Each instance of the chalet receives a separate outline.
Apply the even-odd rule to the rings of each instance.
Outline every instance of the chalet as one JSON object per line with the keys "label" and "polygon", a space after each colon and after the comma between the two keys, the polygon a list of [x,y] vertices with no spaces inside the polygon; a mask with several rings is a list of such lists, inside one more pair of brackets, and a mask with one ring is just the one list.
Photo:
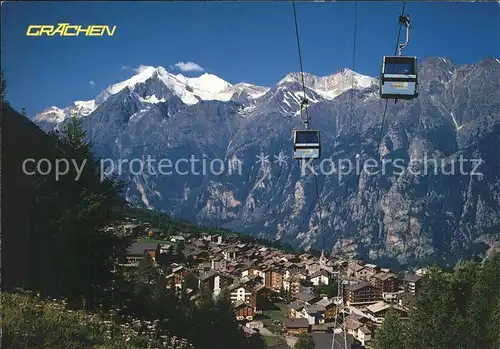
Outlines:
{"label": "chalet", "polygon": [[232,284],[233,278],[227,275],[225,275],[214,270],[212,270],[207,273],[199,277],[199,289],[203,288],[208,290],[215,296],[221,293],[222,288],[226,287]]}
{"label": "chalet", "polygon": [[251,321],[253,320],[254,312],[254,308],[250,305],[246,303],[243,301],[236,301],[233,305],[234,310],[236,315],[236,319],[240,321],[243,320],[247,320]]}
{"label": "chalet", "polygon": [[420,287],[421,287],[423,276],[421,275],[411,274],[409,274],[404,277],[403,282],[405,292],[412,293],[410,294],[416,295],[418,292]]}
{"label": "chalet", "polygon": [[206,259],[208,256],[208,252],[197,248],[188,248],[185,252],[184,250],[184,254],[186,258],[189,258],[195,261],[200,261]]}
{"label": "chalet", "polygon": [[185,242],[185,238],[183,236],[179,235],[175,235],[170,237],[170,242],[175,242],[173,243],[180,242]]}
{"label": "chalet", "polygon": [[416,269],[415,274],[419,276],[423,276],[428,273],[428,269],[426,268],[421,268],[417,270]]}
{"label": "chalet", "polygon": [[416,296],[414,294],[406,292],[402,292],[397,294],[397,296],[396,301],[399,306],[405,309],[409,309],[415,302],[415,300]]}
{"label": "chalet", "polygon": [[296,297],[299,291],[300,287],[300,281],[298,278],[294,277],[291,277],[283,279],[283,288],[288,292],[289,290],[291,295],[294,299]]}
{"label": "chalet", "polygon": [[256,308],[256,295],[255,291],[251,288],[238,284],[233,284],[228,287],[230,294],[231,301],[234,303],[238,301],[241,301],[246,303],[252,305],[253,308]]}
{"label": "chalet", "polygon": [[299,256],[300,263],[301,262],[303,263],[309,261],[312,257],[313,256],[307,253],[305,253],[300,255]]}
{"label": "chalet", "polygon": [[329,272],[323,269],[322,269],[309,276],[309,279],[313,285],[317,286],[320,285],[327,285],[329,284],[330,276],[331,276]]}
{"label": "chalet", "polygon": [[223,237],[220,235],[212,235],[214,236],[210,236],[210,241],[220,245],[221,244],[223,244]]}
{"label": "chalet", "polygon": [[347,270],[348,276],[353,277],[357,271],[363,268],[363,266],[355,261],[349,261],[347,266]]}
{"label": "chalet", "polygon": [[287,278],[293,275],[302,274],[306,274],[304,273],[303,272],[304,268],[302,264],[296,263],[290,263],[288,262],[284,264],[284,265],[285,270],[284,277],[288,277]]}
{"label": "chalet", "polygon": [[297,302],[293,302],[288,305],[288,317],[291,318],[302,318],[302,310],[306,305],[306,303],[299,301],[295,301]]}
{"label": "chalet", "polygon": [[260,273],[259,268],[255,266],[251,265],[246,265],[248,266],[244,266],[241,270],[241,277],[252,276],[261,274]]}
{"label": "chalet", "polygon": [[381,271],[380,267],[374,264],[365,264],[364,267],[368,272],[368,273],[372,275],[367,276],[369,277],[369,278],[376,274],[381,272]]}
{"label": "chalet", "polygon": [[135,236],[139,234],[144,231],[145,227],[143,224],[135,224],[131,223],[133,224],[124,224],[118,227],[123,233],[124,235],[129,236]]}
{"label": "chalet", "polygon": [[391,273],[385,273],[381,272],[374,275],[371,279],[372,284],[382,290],[382,292],[388,293],[392,293],[397,292],[399,287],[398,282],[397,276]]}
{"label": "chalet", "polygon": [[241,275],[240,269],[242,265],[236,261],[231,261],[226,264],[226,272],[230,274],[234,274],[235,273],[239,275],[240,273]]}
{"label": "chalet", "polygon": [[172,273],[170,275],[166,276],[166,278],[169,282],[173,282],[173,283],[177,288],[181,288],[185,277],[189,274],[191,273],[191,271],[181,265],[182,266],[177,266],[172,269]]}
{"label": "chalet", "polygon": [[283,277],[282,273],[278,270],[274,268],[270,268],[266,270],[263,270],[264,274],[264,285],[268,288],[272,290],[277,292],[281,289],[283,281]]}
{"label": "chalet", "polygon": [[176,288],[182,288],[182,286],[184,279],[190,272],[187,269],[183,269],[179,272],[174,272],[169,275],[165,276],[169,286],[173,284]]}
{"label": "chalet", "polygon": [[307,271],[309,275],[310,275],[320,270],[321,269],[321,265],[317,262],[313,260],[311,260],[305,263],[305,268]]}
{"label": "chalet", "polygon": [[246,286],[251,287],[253,288],[262,285],[263,287],[264,283],[263,278],[257,275],[255,276],[245,276],[245,277],[240,279],[240,283]]}
{"label": "chalet", "polygon": [[218,271],[225,272],[227,271],[227,266],[228,262],[224,258],[218,257],[214,257],[216,258],[212,258],[211,263],[211,268]]}
{"label": "chalet", "polygon": [[239,243],[241,244],[237,244],[236,247],[238,250],[238,251],[242,253],[248,251],[250,249],[250,245],[245,243]]}
{"label": "chalet", "polygon": [[382,301],[381,301],[374,304],[366,306],[366,311],[367,315],[371,318],[373,322],[380,324],[383,322],[388,311],[390,310],[397,313],[401,319],[408,318],[408,312],[405,310],[397,306],[391,305]]}
{"label": "chalet", "polygon": [[340,313],[340,309],[342,309],[341,302],[341,300],[338,301],[340,302],[336,302],[335,299],[329,303],[325,305],[325,321],[327,321],[334,320]]}
{"label": "chalet", "polygon": [[156,258],[156,252],[160,247],[158,243],[147,243],[135,242],[127,249],[126,260],[127,258],[127,264],[137,265],[140,260],[144,259],[145,255],[149,254],[154,262]]}
{"label": "chalet", "polygon": [[382,292],[379,288],[364,282],[362,282],[354,285],[350,285],[346,287],[346,296],[348,304],[359,303],[375,303],[378,301],[382,300]]}
{"label": "chalet", "polygon": [[232,261],[236,260],[237,256],[237,249],[232,246],[228,246],[230,247],[225,248],[222,252],[224,259],[229,260],[227,261]]}
{"label": "chalet", "polygon": [[307,319],[301,318],[296,318],[292,319],[285,319],[283,320],[283,324],[285,328],[286,333],[289,335],[297,335],[301,333],[308,333],[309,331],[309,323]]}
{"label": "chalet", "polygon": [[207,242],[203,240],[196,240],[192,243],[193,247],[200,249],[206,249],[208,246]]}
{"label": "chalet", "polygon": [[272,292],[272,291],[262,285],[259,285],[253,288],[253,292],[255,295],[255,304],[252,298],[251,303],[251,305],[253,305],[255,309],[255,312],[261,313],[263,310],[267,310],[273,308],[274,308],[274,306],[270,299]]}
{"label": "chalet", "polygon": [[318,299],[319,298],[315,296],[311,288],[306,288],[304,287],[300,289],[295,298],[300,301],[304,302],[308,304],[312,304],[314,301]]}
{"label": "chalet", "polygon": [[371,331],[367,325],[367,319],[361,316],[355,314],[353,315],[349,315],[346,320],[345,325],[348,334],[349,334],[362,343],[362,345],[368,344],[371,339]]}
{"label": "chalet", "polygon": [[371,338],[372,332],[368,327],[364,326],[363,326],[359,328],[358,329],[355,338],[360,341],[362,346],[366,346],[371,342]]}
{"label": "chalet", "polygon": [[321,305],[314,304],[312,305],[305,305],[302,309],[301,314],[302,312],[302,317],[308,320],[308,324],[312,326],[313,325],[323,324],[325,321],[325,307]]}

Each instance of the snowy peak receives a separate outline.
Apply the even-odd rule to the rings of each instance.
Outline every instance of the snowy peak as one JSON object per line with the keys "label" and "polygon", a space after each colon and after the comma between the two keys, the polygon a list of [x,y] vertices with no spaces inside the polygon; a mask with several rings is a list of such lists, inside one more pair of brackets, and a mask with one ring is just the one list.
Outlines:
{"label": "snowy peak", "polygon": [[187,84],[194,89],[202,90],[213,93],[219,93],[228,89],[232,86],[231,84],[222,79],[215,75],[206,73],[196,78],[187,78]]}
{"label": "snowy peak", "polygon": [[55,106],[53,106],[44,110],[40,113],[35,116],[34,119],[35,122],[40,122],[59,123],[63,121],[66,117],[65,111]]}
{"label": "snowy peak", "polygon": [[96,108],[95,100],[91,100],[87,101],[76,101],[71,105],[63,109],[53,106],[46,109],[34,117],[34,121],[54,123],[58,124],[68,117],[72,116],[79,117],[90,115]]}
{"label": "snowy peak", "polygon": [[74,103],[74,107],[76,110],[77,114],[81,115],[82,116],[86,116],[93,112],[96,108],[96,104],[95,100],[90,100],[88,101],[75,101]]}
{"label": "snowy peak", "polygon": [[[341,71],[329,76],[319,77],[308,73],[304,73],[304,82],[307,87],[313,90],[326,99],[332,99],[354,87],[356,89],[363,89],[371,86],[377,84],[377,79],[357,73],[349,69],[345,68],[341,70]],[[302,77],[300,73],[293,72],[286,75],[278,84],[279,85],[291,82],[297,82],[302,83]]]}
{"label": "snowy peak", "polygon": [[96,98],[96,102],[99,104],[103,103],[106,99],[122,90],[127,87],[131,87],[133,88],[136,84],[145,82],[147,80],[157,71],[157,68],[150,66],[145,66],[141,72],[124,81],[109,86],[99,94]]}
{"label": "snowy peak", "polygon": [[[175,95],[181,99],[184,104],[189,105],[195,104],[202,100],[213,100],[228,101],[232,99],[234,95],[239,97],[242,93],[249,99],[257,98],[267,92],[268,88],[242,83],[234,85],[213,74],[205,73],[198,77],[189,78],[181,74],[172,74],[162,67],[156,67],[148,66],[143,68],[142,72],[122,82],[110,86],[103,91],[96,99],[99,104],[103,102],[112,95],[117,93],[126,87],[130,88],[133,90],[137,88],[142,84],[147,84],[151,79],[159,82]],[[165,91],[161,92],[152,90],[149,94],[142,97],[148,103],[165,102]],[[155,84],[150,84],[157,90],[162,88]]]}
{"label": "snowy peak", "polygon": [[[163,103],[175,97],[180,99],[184,105],[194,105],[204,100],[231,101],[244,104],[267,94],[271,89],[267,87],[258,86],[243,82],[234,85],[213,74],[205,73],[197,77],[187,77],[181,74],[174,74],[168,71],[163,67],[141,66],[140,72],[131,77],[118,83],[110,85],[97,95],[95,99],[86,101],[77,101],[63,109],[52,107],[35,116],[35,121],[45,121],[58,124],[71,115],[79,117],[84,117],[91,114],[111,97],[118,94],[126,89],[136,94],[140,103],[154,104]],[[348,69],[343,70],[330,76],[320,77],[304,72],[304,80],[306,85],[310,90],[312,102],[322,99],[332,99],[352,88],[363,89],[377,83],[376,79],[356,73]],[[272,96],[278,87],[285,85],[290,89],[295,90],[294,84],[302,84],[302,77],[300,73],[289,73],[272,90]],[[296,104],[297,94],[291,90],[291,93],[279,100],[286,106]]]}

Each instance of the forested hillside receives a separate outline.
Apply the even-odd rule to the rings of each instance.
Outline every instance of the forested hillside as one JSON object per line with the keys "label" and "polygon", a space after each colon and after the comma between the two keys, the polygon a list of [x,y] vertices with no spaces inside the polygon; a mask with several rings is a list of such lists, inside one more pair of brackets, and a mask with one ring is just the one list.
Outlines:
{"label": "forested hillside", "polygon": [[[161,348],[175,348],[170,342],[160,339],[174,336],[184,338],[197,348],[263,348],[265,344],[257,338],[247,338],[236,321],[227,295],[214,300],[210,297],[201,297],[199,304],[174,291],[166,291],[165,279],[157,268],[153,268],[150,260],[145,260],[134,272],[122,268],[119,262],[131,241],[102,230],[108,225],[122,221],[127,211],[127,202],[121,197],[122,183],[112,178],[101,181],[98,171],[97,160],[92,153],[90,144],[84,141],[85,134],[78,119],[73,119],[63,131],[46,135],[33,124],[6,104],[2,104],[4,153],[2,164],[7,171],[3,173],[4,192],[3,209],[2,250],[3,280],[2,287],[3,293],[2,304],[3,348],[120,348],[147,347],[151,345],[133,343],[154,343]],[[52,176],[28,176],[22,172],[22,163],[25,158],[46,159],[53,162],[59,158],[73,159],[79,163],[86,163],[79,179],[75,181],[75,169],[57,180]],[[138,325],[137,334],[130,334],[132,342],[124,343],[125,328]],[[112,326],[120,329],[110,333],[103,327],[112,316]],[[223,330],[224,335],[218,339],[206,340]],[[34,292],[37,296],[25,295],[22,289]]]}

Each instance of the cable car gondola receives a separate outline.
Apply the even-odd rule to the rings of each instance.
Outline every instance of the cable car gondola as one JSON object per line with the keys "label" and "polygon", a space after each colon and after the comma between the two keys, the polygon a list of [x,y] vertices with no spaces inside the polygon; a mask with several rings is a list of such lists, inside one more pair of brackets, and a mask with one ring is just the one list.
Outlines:
{"label": "cable car gondola", "polygon": [[386,56],[383,58],[382,69],[380,79],[380,96],[384,99],[412,99],[418,96],[417,60],[417,57],[397,56]]}
{"label": "cable car gondola", "polygon": [[409,42],[410,20],[409,15],[403,15],[399,17],[399,23],[405,25],[406,29],[406,42],[398,45],[398,56],[385,56],[383,59],[380,80],[380,97],[384,99],[412,99],[418,97],[417,57],[406,56],[402,56],[402,50],[407,47]]}
{"label": "cable car gondola", "polygon": [[295,130],[293,135],[294,143],[294,159],[302,159],[307,160],[312,159],[316,159],[320,157],[321,150],[320,143],[320,134],[318,130]]}

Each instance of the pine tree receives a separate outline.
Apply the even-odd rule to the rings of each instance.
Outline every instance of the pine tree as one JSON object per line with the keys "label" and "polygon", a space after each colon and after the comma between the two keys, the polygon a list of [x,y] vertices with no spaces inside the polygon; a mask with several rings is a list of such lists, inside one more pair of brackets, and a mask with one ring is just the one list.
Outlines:
{"label": "pine tree", "polygon": [[6,95],[7,83],[5,79],[4,78],[4,74],[3,70],[1,70],[0,85],[0,93],[1,103],[4,103],[8,105],[9,103],[6,99]]}
{"label": "pine tree", "polygon": [[305,333],[301,333],[300,335],[299,333],[298,339],[294,347],[294,349],[315,349],[315,344],[313,338],[309,334]]}
{"label": "pine tree", "polygon": [[389,311],[386,316],[383,322],[381,327],[377,330],[376,335],[374,339],[374,349],[390,349],[399,348],[403,342],[405,344],[405,329],[398,315],[392,311]]}
{"label": "pine tree", "polygon": [[464,349],[461,331],[460,313],[456,305],[454,295],[452,275],[448,274],[438,267],[434,265],[426,275],[426,279],[423,289],[418,296],[415,305],[415,309],[411,314],[411,318],[408,330],[407,345],[408,349]]}
{"label": "pine tree", "polygon": [[500,271],[500,252],[497,252],[484,262],[480,269],[476,282],[473,287],[471,300],[468,305],[468,335],[466,339],[468,344],[478,348],[496,348],[500,347]]}
{"label": "pine tree", "polygon": [[78,164],[79,170],[75,170],[75,166],[69,166],[68,173],[57,179],[53,177],[40,177],[35,185],[33,225],[37,229],[33,233],[33,254],[32,273],[39,277],[31,282],[34,288],[51,295],[67,297],[72,305],[81,304],[82,296],[90,307],[103,303],[110,303],[112,289],[115,282],[118,257],[124,255],[127,242],[115,235],[102,232],[104,227],[121,219],[125,202],[120,195],[124,184],[114,179],[101,180],[99,163],[92,153],[91,144],[85,141],[85,131],[80,120],[72,118],[65,129],[60,134],[50,133],[56,149],[47,155],[53,163],[58,159],[66,159],[69,163]]}

